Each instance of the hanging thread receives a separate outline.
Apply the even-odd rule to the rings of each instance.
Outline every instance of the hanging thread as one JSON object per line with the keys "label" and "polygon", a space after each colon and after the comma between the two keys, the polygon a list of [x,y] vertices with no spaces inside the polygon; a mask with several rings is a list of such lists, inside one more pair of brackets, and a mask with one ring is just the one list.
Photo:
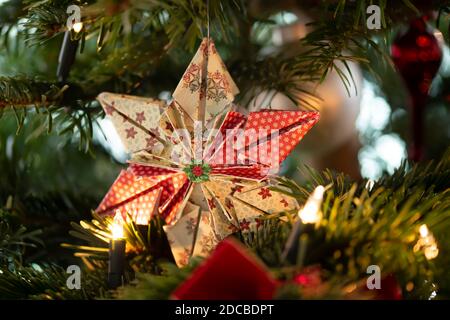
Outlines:
{"label": "hanging thread", "polygon": [[210,34],[210,11],[209,0],[207,0],[207,34],[208,44],[209,46]]}

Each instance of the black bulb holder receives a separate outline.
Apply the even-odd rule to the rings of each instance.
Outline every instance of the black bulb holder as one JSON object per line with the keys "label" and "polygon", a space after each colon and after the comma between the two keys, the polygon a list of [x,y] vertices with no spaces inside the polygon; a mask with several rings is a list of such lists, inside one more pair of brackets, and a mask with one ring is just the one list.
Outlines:
{"label": "black bulb holder", "polygon": [[302,234],[308,234],[314,231],[314,224],[309,223],[307,224],[303,223],[300,218],[294,225],[289,236],[284,249],[281,257],[281,261],[293,265],[297,264],[300,252],[299,251],[300,243]]}
{"label": "black bulb holder", "polygon": [[75,58],[78,47],[79,40],[75,40],[71,39],[71,30],[65,32],[58,60],[57,77],[60,82],[66,82],[72,66],[75,60]]}
{"label": "black bulb holder", "polygon": [[108,287],[111,289],[115,289],[123,284],[123,280],[125,265],[126,239],[111,239],[109,246],[109,255],[108,278]]}

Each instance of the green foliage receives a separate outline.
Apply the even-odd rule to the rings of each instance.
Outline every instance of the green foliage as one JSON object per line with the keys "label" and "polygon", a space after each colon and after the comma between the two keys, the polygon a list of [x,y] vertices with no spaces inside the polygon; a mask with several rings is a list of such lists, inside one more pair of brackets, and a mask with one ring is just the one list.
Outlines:
{"label": "green foliage", "polygon": [[[239,238],[246,246],[250,248],[270,267],[277,267],[280,265],[281,255],[284,249],[284,246],[288,237],[290,229],[290,225],[286,223],[280,223],[279,217],[269,216],[262,219],[262,224],[260,228],[258,228],[257,232],[251,232],[243,234],[239,234]],[[288,213],[285,216],[290,217]]]}
{"label": "green foliage", "polygon": [[30,79],[23,77],[0,77],[0,110],[2,111],[3,108],[9,106],[13,108],[20,108],[30,106],[47,106],[53,103],[57,103],[61,100],[62,94],[66,88],[60,88],[56,85],[43,80],[35,79]]}
{"label": "green foliage", "polygon": [[17,267],[12,270],[7,269],[0,271],[0,295],[1,299],[26,299],[49,300],[74,300],[100,298],[105,298],[109,296],[106,287],[106,281],[105,270],[99,269],[89,272],[82,271],[81,282],[81,290],[68,289],[66,282],[70,275],[62,267],[55,265],[34,265],[29,267]]}
{"label": "green foliage", "polygon": [[[171,40],[171,46],[181,44],[185,47],[193,49],[198,39],[206,35],[207,17],[206,1],[196,0],[182,0],[160,1],[147,0],[131,1],[120,4],[112,0],[101,0],[97,1],[90,1],[82,6],[82,20],[85,25],[82,37],[87,38],[95,35],[98,50],[103,50],[108,44],[117,45],[122,37],[128,37],[135,27],[139,30],[151,29],[163,29]],[[65,11],[68,5],[74,3],[70,1],[59,1],[46,0],[37,2],[33,5],[28,7],[27,28],[37,28],[35,32],[29,35],[33,43],[41,43],[59,32],[66,31],[65,27],[68,16]],[[210,7],[209,11],[212,29],[220,31],[225,38],[230,31],[230,27],[236,28],[237,18],[242,18],[245,10],[241,1],[229,1],[209,0]]]}
{"label": "green foliage", "polygon": [[[419,298],[429,297],[435,289],[428,284],[433,281],[445,294],[448,290],[446,277],[442,277],[448,259],[442,254],[434,260],[427,260],[421,251],[415,252],[413,248],[419,237],[419,226],[425,223],[438,239],[443,239],[450,225],[449,179],[450,171],[450,149],[438,163],[432,162],[414,165],[408,171],[406,163],[390,176],[386,176],[376,182],[369,191],[366,180],[359,184],[351,183],[343,174],[337,175],[327,171],[319,173],[309,169],[312,184],[302,187],[285,178],[280,179],[281,184],[292,189],[291,195],[303,202],[316,185],[331,185],[325,194],[322,209],[323,218],[313,233],[307,235],[308,239],[307,251],[302,253],[304,257],[303,264],[308,265],[318,263],[332,274],[342,276],[346,279],[355,281],[365,275],[365,269],[372,264],[379,265],[385,274],[394,273],[399,277],[404,285],[410,282],[414,284],[414,290],[408,294],[412,297]],[[450,244],[445,240],[439,243],[440,251],[447,252]]]}
{"label": "green foliage", "polygon": [[[20,224],[20,218],[15,210],[9,209],[0,209],[0,299],[91,299],[97,297],[105,297],[109,294],[106,291],[106,280],[105,269],[98,268],[92,271],[83,270],[81,277],[81,290],[72,290],[67,287],[66,282],[69,275],[64,268],[58,265],[45,263],[41,264],[31,263],[25,261],[26,254],[26,249],[40,247],[45,244],[38,237],[43,235],[42,230],[27,231],[27,228]],[[7,206],[11,207],[13,203],[8,203]]]}
{"label": "green foliage", "polygon": [[42,245],[42,241],[37,237],[43,233],[41,230],[28,231],[25,226],[18,224],[16,217],[14,217],[14,213],[9,210],[4,210],[0,208],[0,268],[16,263],[21,263],[22,257],[27,246],[28,247],[34,247],[38,244]]}
{"label": "green foliage", "polygon": [[15,121],[13,116],[4,115],[0,129],[0,209],[6,210],[13,218],[14,223],[8,222],[13,231],[17,231],[20,225],[24,225],[28,231],[41,230],[43,235],[41,239],[44,244],[33,247],[27,246],[25,251],[17,259],[27,263],[47,261],[65,264],[70,262],[74,259],[67,250],[60,248],[60,243],[69,240],[68,231],[70,227],[70,221],[83,219],[89,217],[90,212],[99,202],[104,194],[116,177],[120,168],[100,146],[94,145],[96,158],[78,151],[71,141],[62,141],[60,137],[51,134],[47,135],[45,125],[42,131],[41,122],[39,118],[28,118],[22,130],[18,135],[14,135]]}
{"label": "green foliage", "polygon": [[[315,31],[293,46],[306,49],[299,55],[288,57],[278,53],[261,55],[261,49],[271,43],[256,44],[264,31],[258,33],[256,25],[273,25],[272,16],[282,10],[275,5],[263,4],[260,11],[253,1],[231,1],[209,0],[209,20],[206,2],[201,0],[139,1],[118,2],[110,0],[80,2],[84,27],[77,37],[80,41],[80,50],[67,88],[52,81],[57,60],[56,56],[36,55],[29,57],[49,66],[45,70],[46,81],[31,80],[27,77],[14,76],[0,80],[0,96],[3,104],[21,108],[26,106],[47,107],[49,130],[55,128],[67,135],[74,133],[80,135],[80,147],[86,151],[90,151],[93,125],[98,117],[103,116],[103,111],[94,101],[96,96],[103,91],[151,94],[156,97],[161,91],[172,91],[188,62],[185,57],[191,55],[200,38],[207,35],[206,27],[210,21],[212,36],[224,54],[228,66],[242,93],[236,100],[246,105],[257,95],[266,89],[275,89],[282,92],[305,108],[311,108],[311,99],[319,99],[313,89],[305,89],[304,82],[320,83],[333,69],[337,72],[349,94],[353,79],[347,63],[356,62],[363,64],[370,70],[371,65],[367,58],[367,52],[374,52],[379,60],[386,60],[387,53],[372,36],[384,38],[385,33],[367,31],[365,25],[365,11],[366,1],[324,1],[318,6],[311,9],[312,13],[319,12]],[[0,7],[0,13],[4,10],[11,10],[15,13],[1,23],[7,28],[2,37],[6,43],[10,39],[10,30],[17,31],[16,41],[44,46],[53,52],[57,49],[51,39],[61,39],[62,32],[66,31],[67,6],[74,1],[9,1]],[[396,22],[397,12],[403,10],[412,15],[417,11],[408,0],[392,4],[382,0],[377,3],[384,9],[383,21],[386,28],[392,27]],[[23,122],[23,112],[18,117],[19,127]],[[447,6],[432,5],[444,12]],[[29,48],[21,53],[24,57],[31,50],[38,50]],[[24,23],[19,22],[19,18],[24,18]]]}
{"label": "green foliage", "polygon": [[[83,90],[83,94],[87,100],[96,97],[101,90],[106,90],[114,92],[124,92],[129,93],[142,85],[142,80],[155,74],[155,70],[162,61],[166,51],[166,47],[169,40],[162,32],[156,32],[142,36],[135,36],[125,45],[121,47],[102,55],[99,61],[90,55],[89,58],[94,58],[94,63],[87,63],[78,69],[74,70],[73,76],[76,80],[78,84]],[[160,91],[152,90],[156,96]],[[157,88],[162,89],[158,86]]]}
{"label": "green foliage", "polygon": [[68,16],[65,9],[73,2],[66,0],[60,1],[46,0],[44,1],[28,1],[36,3],[30,3],[27,7],[27,14],[25,18],[25,23],[22,25],[29,30],[34,30],[34,32],[27,35],[28,37],[27,42],[31,45],[41,44],[46,41],[54,37],[65,29],[65,26]]}
{"label": "green foliage", "polygon": [[[24,220],[31,221],[33,216],[41,218],[47,217],[59,221],[85,216],[89,213],[90,209],[99,201],[119,170],[119,166],[111,161],[109,157],[100,146],[96,146],[96,158],[81,153],[68,141],[63,141],[58,137],[51,134],[47,135],[45,127],[37,117],[27,121],[22,131],[18,135],[14,135],[14,117],[4,116],[0,130],[0,165],[2,172],[0,176],[0,205],[5,205],[8,199],[12,197],[11,208],[18,211],[19,215],[26,214]],[[76,171],[79,167],[83,168],[82,172]]]}
{"label": "green foliage", "polygon": [[164,264],[161,266],[163,271],[160,275],[137,273],[136,280],[130,285],[119,288],[116,294],[116,298],[122,300],[128,300],[132,299],[135,300],[158,299],[168,299],[173,291],[184,281],[199,264],[201,260],[197,259],[192,259],[189,265],[181,269],[173,264]]}

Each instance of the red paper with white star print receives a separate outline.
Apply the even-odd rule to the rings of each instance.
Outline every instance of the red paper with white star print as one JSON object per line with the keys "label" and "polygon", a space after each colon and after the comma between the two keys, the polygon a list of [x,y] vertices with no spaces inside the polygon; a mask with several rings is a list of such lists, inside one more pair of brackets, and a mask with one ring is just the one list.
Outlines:
{"label": "red paper with white star print", "polygon": [[[299,206],[294,199],[271,190],[267,177],[275,173],[280,164],[318,120],[318,112],[264,110],[250,113],[248,117],[233,110],[232,102],[238,91],[211,41],[205,39],[183,77],[173,95],[174,99],[169,105],[157,100],[109,93],[102,93],[98,98],[107,115],[112,121],[122,141],[132,156],[129,168],[123,171],[106,195],[96,212],[103,214],[129,214],[140,223],[147,224],[151,216],[158,215],[166,221],[165,229],[176,262],[181,266],[187,262],[186,258],[195,255],[206,256],[223,239],[237,230],[244,232],[255,231],[263,222],[258,218],[263,215],[295,209]],[[197,130],[201,125],[200,138],[196,140]],[[206,79],[208,84],[202,84]]]}

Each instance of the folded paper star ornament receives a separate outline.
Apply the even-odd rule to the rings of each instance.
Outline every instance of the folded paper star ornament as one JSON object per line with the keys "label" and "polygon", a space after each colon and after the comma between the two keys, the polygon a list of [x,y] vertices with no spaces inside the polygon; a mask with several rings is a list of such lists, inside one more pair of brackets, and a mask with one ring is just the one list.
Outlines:
{"label": "folded paper star ornament", "polygon": [[129,167],[122,171],[96,210],[101,214],[130,214],[136,223],[145,224],[155,215],[162,217],[166,223],[164,227],[176,262],[181,266],[186,264],[192,255],[207,256],[222,239],[239,230],[246,232],[257,229],[261,223],[260,219],[263,215],[298,209],[296,200],[284,194],[271,190],[271,178],[277,171],[280,164],[319,119],[318,112],[264,110],[244,115],[236,111],[232,102],[238,90],[211,40],[205,38],[173,94],[173,100],[170,104],[154,99],[107,93],[99,94],[98,99],[117,131],[124,145],[131,156]]}

